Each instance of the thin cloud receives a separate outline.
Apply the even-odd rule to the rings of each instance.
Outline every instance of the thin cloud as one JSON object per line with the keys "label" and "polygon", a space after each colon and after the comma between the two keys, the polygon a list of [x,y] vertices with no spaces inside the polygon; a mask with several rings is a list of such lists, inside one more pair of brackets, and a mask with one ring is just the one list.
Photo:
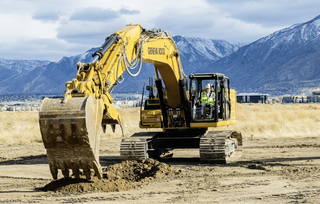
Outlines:
{"label": "thin cloud", "polygon": [[122,8],[121,10],[104,9],[96,7],[91,7],[79,10],[70,15],[69,20],[61,22],[57,30],[57,38],[64,40],[70,43],[77,43],[90,44],[96,46],[101,44],[105,38],[117,30],[123,27],[127,24],[125,20],[122,16],[125,15],[133,15],[141,13],[137,10],[131,10]]}
{"label": "thin cloud", "polygon": [[121,16],[121,13],[117,11],[110,9],[104,9],[97,7],[90,7],[88,8],[82,9],[77,11],[70,16],[69,20],[74,21],[91,21],[95,22],[99,21],[99,22],[103,21],[112,20],[117,18]]}
{"label": "thin cloud", "polygon": [[168,31],[173,35],[191,36],[196,37],[204,37],[202,36],[209,34],[205,32],[214,25],[214,21],[210,19],[210,14],[204,11],[205,12],[199,13],[190,13],[186,14],[176,11],[173,10],[175,9],[164,9],[159,16],[156,16],[153,20],[155,25],[160,28],[164,30]]}
{"label": "thin cloud", "polygon": [[53,23],[58,21],[60,18],[60,11],[49,10],[47,11],[39,10],[41,11],[37,11],[32,17],[32,19],[36,20],[40,20],[40,21],[45,23],[49,22],[53,22]]}
{"label": "thin cloud", "polygon": [[231,18],[223,15],[217,10],[209,9],[211,8],[200,10],[194,10],[188,13],[180,12],[174,12],[174,10],[166,8],[161,13],[152,20],[156,26],[164,30],[168,31],[173,35],[179,35],[191,37],[199,37],[204,38],[221,40],[225,40],[232,43],[249,43],[260,38],[266,34],[272,33],[272,29],[268,30],[268,28],[263,28],[258,25],[251,23],[247,23],[240,20]]}
{"label": "thin cloud", "polygon": [[98,7],[89,7],[77,11],[75,12],[70,16],[69,20],[74,21],[82,21],[103,22],[109,20],[117,19],[123,15],[133,15],[140,14],[140,11],[136,10],[131,10],[123,8],[119,10],[105,9]]}
{"label": "thin cloud", "polygon": [[[92,47],[90,46],[81,44],[77,44],[67,43],[66,41],[52,38],[54,39],[21,39],[14,43],[4,42],[0,42],[0,47],[3,49],[0,49],[0,54],[1,58],[10,59],[15,59],[28,60],[26,59],[35,60],[48,60],[55,61],[59,60],[64,56],[73,56],[86,51]],[[9,50],[16,50],[12,53],[7,51]]]}
{"label": "thin cloud", "polygon": [[136,10],[132,10],[124,9],[125,8],[121,9],[120,8],[119,12],[124,15],[131,15],[140,14],[140,11]]}
{"label": "thin cloud", "polygon": [[262,27],[286,27],[296,23],[307,21],[316,16],[319,15],[319,11],[320,3],[318,0],[305,0],[301,1],[281,0],[240,0],[242,1],[232,0],[225,1],[219,0],[206,0],[209,6],[213,8],[217,8],[227,17],[235,19],[251,24],[256,24]]}
{"label": "thin cloud", "polygon": [[65,41],[69,43],[77,43],[94,46],[99,46],[103,43],[105,38],[117,30],[121,28],[126,24],[124,19],[120,17],[121,18],[114,19],[110,21],[103,21],[91,22],[85,21],[81,22],[77,21],[68,21],[60,25],[57,29],[58,35],[57,33],[57,38]]}

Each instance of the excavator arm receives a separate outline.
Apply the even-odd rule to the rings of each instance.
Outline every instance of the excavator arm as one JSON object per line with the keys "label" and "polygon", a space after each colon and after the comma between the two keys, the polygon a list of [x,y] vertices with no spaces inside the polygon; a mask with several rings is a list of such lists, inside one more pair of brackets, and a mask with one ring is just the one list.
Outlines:
{"label": "excavator arm", "polygon": [[104,107],[103,106],[104,112],[102,122],[103,125],[109,124],[113,126],[116,124],[122,125],[122,121],[121,117],[111,104],[113,103],[113,99],[110,94],[116,85],[121,83],[123,79],[122,74],[127,69],[132,69],[139,65],[139,71],[141,68],[141,63],[137,56],[141,56],[142,45],[146,39],[140,37],[141,35],[142,29],[140,25],[129,25],[119,30],[107,38],[101,47],[93,54],[93,59],[89,64],[78,62],[77,66],[78,71],[75,79],[66,83],[67,88],[64,94],[64,102],[71,98],[79,96],[86,98],[92,96],[98,100],[102,100]]}

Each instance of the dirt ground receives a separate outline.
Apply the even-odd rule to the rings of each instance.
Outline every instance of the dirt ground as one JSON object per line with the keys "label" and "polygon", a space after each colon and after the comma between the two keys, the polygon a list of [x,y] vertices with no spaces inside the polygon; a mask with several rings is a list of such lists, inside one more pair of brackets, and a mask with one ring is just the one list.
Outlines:
{"label": "dirt ground", "polygon": [[[78,193],[46,192],[41,189],[52,181],[46,157],[46,153],[42,143],[19,145],[0,145],[0,203],[247,203],[319,203],[320,195],[320,138],[273,138],[271,139],[244,139],[243,154],[242,158],[234,163],[222,165],[222,164],[211,165],[199,163],[199,155],[198,150],[174,150],[174,158],[162,161],[178,171],[182,169],[182,173],[162,178],[156,178],[147,182],[139,183],[131,190],[116,192],[103,192],[99,191]],[[120,163],[119,151],[121,138],[112,139],[103,139],[100,148],[100,163],[104,168],[114,164]]]}

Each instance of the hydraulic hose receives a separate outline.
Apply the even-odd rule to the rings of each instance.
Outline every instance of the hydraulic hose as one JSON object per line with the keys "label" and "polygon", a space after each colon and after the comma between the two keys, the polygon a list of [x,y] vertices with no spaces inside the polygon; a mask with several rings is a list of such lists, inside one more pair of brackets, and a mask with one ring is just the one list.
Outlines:
{"label": "hydraulic hose", "polygon": [[[146,39],[139,41],[139,43],[137,49],[137,53],[135,58],[131,64],[129,61],[126,52],[125,42],[123,38],[122,37],[118,37],[123,40],[123,58],[120,60],[124,62],[126,71],[127,71],[130,76],[134,77],[138,75],[140,73],[142,65],[142,59],[143,45]],[[139,65],[138,71],[135,74],[131,73],[132,72],[128,69],[134,69]],[[140,57],[139,59],[137,58]]]}

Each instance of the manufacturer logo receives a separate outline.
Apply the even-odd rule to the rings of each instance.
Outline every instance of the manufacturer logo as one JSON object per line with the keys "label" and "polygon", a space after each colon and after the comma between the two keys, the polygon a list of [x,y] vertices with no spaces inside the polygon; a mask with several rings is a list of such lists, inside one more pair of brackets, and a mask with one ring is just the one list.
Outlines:
{"label": "manufacturer logo", "polygon": [[152,47],[148,47],[148,54],[151,55],[165,55],[165,48],[160,48]]}

